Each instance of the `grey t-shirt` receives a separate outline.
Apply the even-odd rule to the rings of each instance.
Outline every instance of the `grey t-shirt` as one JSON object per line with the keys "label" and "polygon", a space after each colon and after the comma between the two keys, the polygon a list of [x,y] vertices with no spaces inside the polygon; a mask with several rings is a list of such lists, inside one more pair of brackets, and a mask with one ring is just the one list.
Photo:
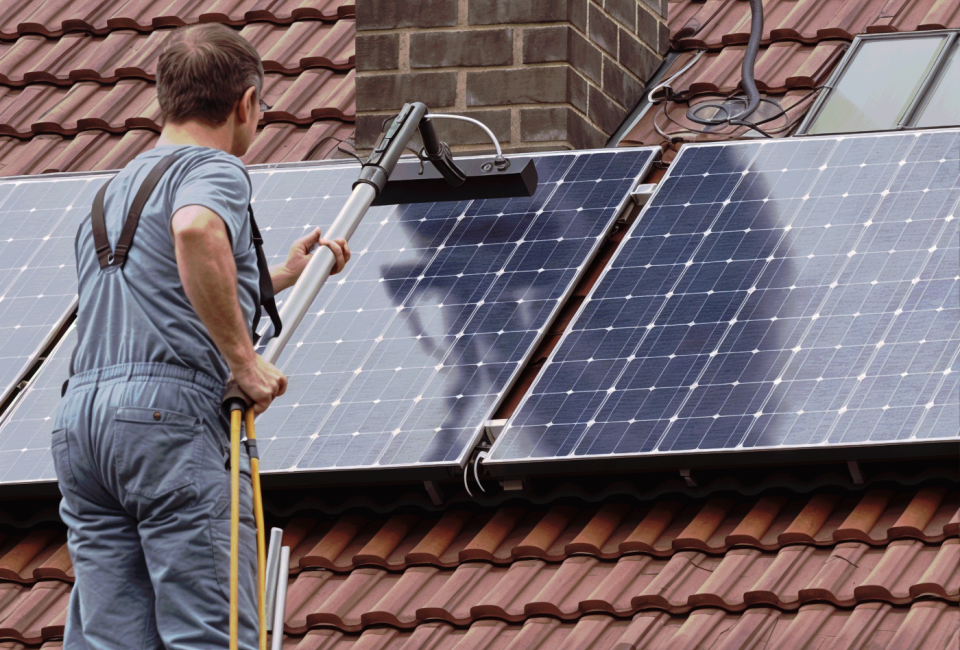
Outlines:
{"label": "grey t-shirt", "polygon": [[177,161],[168,169],[145,204],[125,266],[100,269],[94,245],[89,209],[82,212],[76,248],[79,289],[78,331],[79,340],[73,367],[74,373],[120,364],[140,362],[160,362],[197,370],[225,382],[230,370],[185,293],[179,276],[171,230],[171,218],[179,208],[191,205],[204,206],[222,217],[231,239],[238,278],[238,299],[245,319],[249,324],[259,304],[259,277],[247,210],[252,187],[244,165],[236,156],[206,147],[166,145],[149,150],[136,157],[111,181],[103,203],[109,242],[113,250],[136,192],[153,166],[169,153],[177,154]]}

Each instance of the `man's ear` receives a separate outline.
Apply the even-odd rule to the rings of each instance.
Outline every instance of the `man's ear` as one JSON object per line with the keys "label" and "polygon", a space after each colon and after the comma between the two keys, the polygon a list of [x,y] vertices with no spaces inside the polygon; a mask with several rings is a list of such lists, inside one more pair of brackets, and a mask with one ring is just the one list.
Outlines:
{"label": "man's ear", "polygon": [[252,119],[256,119],[255,103],[258,101],[258,91],[254,86],[250,86],[246,90],[237,105],[237,123],[246,123]]}

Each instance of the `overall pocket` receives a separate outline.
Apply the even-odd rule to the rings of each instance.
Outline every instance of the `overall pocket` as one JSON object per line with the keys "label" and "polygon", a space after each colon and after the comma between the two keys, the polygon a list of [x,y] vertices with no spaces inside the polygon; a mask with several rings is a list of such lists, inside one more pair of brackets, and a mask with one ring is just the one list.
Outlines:
{"label": "overall pocket", "polygon": [[69,444],[66,428],[53,430],[51,440],[51,452],[54,468],[60,488],[72,491],[76,491],[76,481],[73,473],[72,464],[69,451]]}
{"label": "overall pocket", "polygon": [[193,416],[168,410],[143,407],[119,407],[114,418],[114,440],[118,479],[127,492],[147,498],[156,498],[195,484],[197,470],[200,460],[203,427],[199,419]]}

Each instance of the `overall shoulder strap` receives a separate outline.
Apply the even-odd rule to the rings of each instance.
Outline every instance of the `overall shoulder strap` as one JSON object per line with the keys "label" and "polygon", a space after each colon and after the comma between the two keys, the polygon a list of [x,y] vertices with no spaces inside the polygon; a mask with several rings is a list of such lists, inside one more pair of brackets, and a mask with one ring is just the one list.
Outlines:
{"label": "overall shoulder strap", "polygon": [[104,269],[113,266],[123,266],[135,235],[144,206],[161,178],[177,158],[173,153],[161,159],[150,171],[135,196],[123,225],[115,251],[111,251],[107,233],[104,212],[104,197],[110,181],[101,186],[94,199],[91,212],[92,232],[100,268]]}
{"label": "overall shoulder strap", "polygon": [[92,232],[97,256],[101,269],[107,268],[110,264],[111,260],[111,250],[107,234],[104,213],[104,197],[111,180],[103,184],[96,194],[93,202],[91,214],[92,226]]}
{"label": "overall shoulder strap", "polygon": [[114,252],[112,264],[122,267],[125,263],[128,252],[132,244],[139,222],[143,208],[160,180],[169,168],[177,159],[177,155],[171,154],[161,159],[151,170],[140,187],[132,203],[125,221]]}
{"label": "overall shoulder strap", "polygon": [[[274,337],[282,331],[282,324],[276,304],[272,281],[267,260],[263,248],[262,236],[256,223],[252,206],[247,206],[250,220],[251,233],[255,250],[259,275],[260,304],[269,316],[274,328]],[[253,332],[256,339],[260,316],[260,311],[256,309],[253,320]]]}

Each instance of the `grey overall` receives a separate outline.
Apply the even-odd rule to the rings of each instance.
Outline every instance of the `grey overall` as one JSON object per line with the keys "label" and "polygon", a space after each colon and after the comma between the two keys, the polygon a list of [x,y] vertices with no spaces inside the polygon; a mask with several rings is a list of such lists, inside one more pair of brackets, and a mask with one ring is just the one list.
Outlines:
{"label": "grey overall", "polygon": [[[238,295],[244,315],[252,321],[260,297],[257,261],[247,211],[251,185],[241,162],[229,154],[205,148],[165,146],[140,155],[116,176],[100,197],[109,240],[116,243],[135,194],[159,158],[176,152],[176,159],[144,204],[135,243],[125,252],[126,264],[116,264],[110,251],[95,250],[89,218],[79,226],[76,249],[79,275],[78,345],[71,379],[57,412],[52,441],[53,458],[62,496],[60,513],[68,528],[68,546],[76,575],[66,625],[64,650],[223,649],[228,647],[230,509],[228,435],[218,409],[229,370],[189,302],[180,283],[170,228],[171,215],[185,205],[204,205],[222,217],[231,238],[238,275]],[[256,556],[249,457],[242,451],[239,603],[240,649],[257,648]]]}

